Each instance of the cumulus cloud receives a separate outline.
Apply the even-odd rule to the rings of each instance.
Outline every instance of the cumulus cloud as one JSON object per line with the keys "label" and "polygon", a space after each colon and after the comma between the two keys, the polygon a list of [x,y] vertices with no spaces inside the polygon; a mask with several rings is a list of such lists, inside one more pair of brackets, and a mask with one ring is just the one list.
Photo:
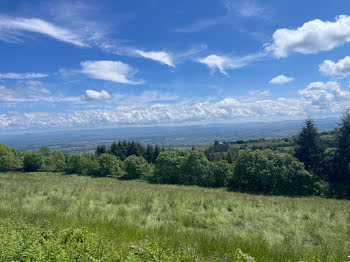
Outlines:
{"label": "cumulus cloud", "polygon": [[107,100],[111,98],[111,97],[107,91],[103,90],[100,92],[92,90],[86,90],[85,92],[84,99],[88,101],[105,100]]}
{"label": "cumulus cloud", "polygon": [[275,84],[280,85],[290,82],[294,80],[294,78],[285,76],[286,75],[279,75],[275,77],[268,82],[271,84]]}
{"label": "cumulus cloud", "polygon": [[313,82],[309,84],[306,88],[298,92],[301,97],[304,101],[306,105],[309,105],[308,109],[310,110],[326,112],[338,112],[343,110],[350,105],[350,92],[346,90],[342,90],[339,83],[334,81],[324,82],[317,81],[319,82]]}
{"label": "cumulus cloud", "polygon": [[[280,97],[276,99],[268,98],[254,94],[247,97],[227,97],[218,101],[205,100],[203,101],[193,101],[193,100],[171,103],[164,101],[156,101],[158,94],[153,94],[156,98],[153,103],[135,103],[131,101],[113,108],[105,109],[92,109],[51,113],[29,112],[25,113],[11,112],[0,115],[0,128],[8,129],[15,128],[24,128],[87,127],[133,125],[133,124],[192,123],[199,121],[213,122],[222,121],[235,121],[274,120],[290,118],[304,118],[309,115],[318,116],[322,116],[338,114],[344,110],[350,103],[350,91],[341,89],[339,82],[315,82],[311,83],[305,88],[299,91],[297,98],[288,98]],[[9,92],[0,87],[3,92]]]}
{"label": "cumulus cloud", "polygon": [[27,79],[44,78],[49,76],[47,74],[39,73],[25,73],[21,74],[17,73],[0,73],[0,79]]}
{"label": "cumulus cloud", "polygon": [[184,122],[197,121],[240,120],[252,117],[258,118],[262,116],[277,116],[282,113],[275,109],[284,109],[283,113],[292,114],[296,104],[282,101],[274,101],[266,100],[253,103],[248,101],[240,101],[234,98],[226,98],[217,102],[207,102],[209,101],[191,103],[165,104],[158,103],[145,106],[126,105],[110,109],[104,109],[84,110],[62,113],[55,113],[54,118],[52,113],[24,113],[10,112],[6,114],[0,115],[1,128],[22,128],[27,127],[28,123],[32,128],[55,127],[89,127],[102,125],[105,126],[111,126],[139,124],[180,123]]}
{"label": "cumulus cloud", "polygon": [[278,58],[282,58],[288,56],[289,53],[295,52],[305,54],[311,54],[329,50],[341,45],[350,41],[350,16],[345,15],[341,15],[336,18],[334,22],[324,21],[318,19],[307,22],[297,29],[290,29],[284,28],[276,30],[273,35],[273,43],[266,46],[266,50],[273,52],[274,56]]}
{"label": "cumulus cloud", "polygon": [[166,65],[173,67],[175,67],[171,55],[163,51],[150,51],[148,52],[140,50],[135,50],[135,53],[145,58],[153,60]]}
{"label": "cumulus cloud", "polygon": [[213,74],[216,70],[218,70],[223,74],[227,75],[226,69],[227,70],[228,69],[235,70],[233,69],[238,69],[246,66],[250,63],[258,59],[263,56],[265,55],[263,54],[256,54],[239,57],[220,56],[218,55],[213,54],[206,57],[199,59],[198,62],[204,64],[210,68]]}
{"label": "cumulus cloud", "polygon": [[340,76],[344,77],[349,75],[350,73],[350,57],[348,56],[347,56],[342,59],[338,60],[338,62],[334,62],[330,60],[325,60],[319,67],[319,71],[323,74],[329,76]]}
{"label": "cumulus cloud", "polygon": [[16,17],[0,16],[0,39],[4,41],[11,42],[19,42],[23,36],[23,32],[28,32],[40,34],[48,36],[60,41],[65,42],[82,47],[88,46],[80,37],[80,36],[69,30],[65,28],[61,27],[40,19],[34,18],[24,18]]}
{"label": "cumulus cloud", "polygon": [[119,61],[112,61],[103,60],[99,61],[87,61],[81,62],[81,68],[82,66],[81,72],[87,75],[92,78],[120,83],[129,84],[140,84],[144,82],[141,80],[132,80],[137,71],[129,65]]}

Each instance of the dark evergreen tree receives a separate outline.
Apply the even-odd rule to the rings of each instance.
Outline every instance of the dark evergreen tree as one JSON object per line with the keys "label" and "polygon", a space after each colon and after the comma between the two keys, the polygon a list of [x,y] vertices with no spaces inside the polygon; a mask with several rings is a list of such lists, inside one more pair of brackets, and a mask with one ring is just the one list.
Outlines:
{"label": "dark evergreen tree", "polygon": [[118,150],[117,149],[118,146],[117,146],[116,142],[113,142],[111,146],[110,145],[109,153],[115,155],[116,155]]}
{"label": "dark evergreen tree", "polygon": [[146,153],[146,149],[141,143],[137,142],[135,142],[136,151],[136,155],[139,156],[145,157]]}
{"label": "dark evergreen tree", "polygon": [[96,151],[95,150],[95,155],[98,156],[102,154],[107,153],[107,149],[105,145],[98,145]]}
{"label": "dark evergreen tree", "polygon": [[300,132],[296,138],[295,157],[304,164],[306,170],[310,171],[315,174],[323,178],[324,178],[323,170],[324,150],[325,149],[320,140],[320,137],[318,131],[313,122],[310,118],[305,121],[305,125]]}
{"label": "dark evergreen tree", "polygon": [[148,163],[152,163],[153,161],[154,155],[154,151],[153,146],[149,144],[148,146],[147,144],[147,147],[145,155],[145,159],[146,159]]}
{"label": "dark evergreen tree", "polygon": [[161,150],[160,149],[160,148],[157,144],[154,149],[153,159],[152,162],[155,163],[156,163],[156,162]]}
{"label": "dark evergreen tree", "polygon": [[231,164],[233,163],[234,159],[233,153],[230,151],[227,153],[227,162]]}
{"label": "dark evergreen tree", "polygon": [[334,171],[331,178],[331,182],[345,186],[344,187],[344,191],[350,196],[350,109],[348,109],[341,118],[341,123],[339,129],[337,130],[336,141],[336,150],[334,156]]}

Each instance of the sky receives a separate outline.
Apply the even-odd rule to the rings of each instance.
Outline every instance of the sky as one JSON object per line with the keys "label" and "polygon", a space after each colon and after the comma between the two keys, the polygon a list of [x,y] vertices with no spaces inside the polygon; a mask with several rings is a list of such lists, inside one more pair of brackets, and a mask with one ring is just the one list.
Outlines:
{"label": "sky", "polygon": [[82,1],[54,0],[0,0],[0,133],[17,131],[98,128],[130,126],[175,125],[290,120],[294,119],[338,117],[350,104],[350,2],[346,0],[283,0],[183,0],[171,1],[149,0],[140,1],[136,0],[86,0]]}

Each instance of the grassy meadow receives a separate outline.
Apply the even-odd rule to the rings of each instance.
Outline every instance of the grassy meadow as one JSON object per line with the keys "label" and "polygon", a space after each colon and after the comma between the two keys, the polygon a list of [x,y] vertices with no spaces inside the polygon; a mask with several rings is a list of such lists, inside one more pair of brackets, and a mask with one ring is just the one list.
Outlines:
{"label": "grassy meadow", "polygon": [[[65,240],[68,233],[75,236],[77,228],[93,234],[90,238],[99,240],[91,248],[95,250],[111,252],[116,248],[137,246],[141,243],[156,243],[158,249],[165,249],[169,257],[158,261],[250,261],[244,258],[234,260],[238,249],[260,261],[346,261],[350,251],[350,201],[329,199],[314,197],[292,198],[288,197],[253,195],[229,192],[222,189],[208,189],[190,186],[154,185],[139,181],[122,181],[112,178],[100,178],[52,173],[0,173],[0,260],[10,259],[9,251],[3,250],[20,239],[22,244],[13,247],[15,254],[27,242],[25,237],[39,235],[45,242],[49,238],[47,232],[61,232]],[[182,253],[176,259],[171,259],[172,252]],[[67,242],[55,238],[53,243],[60,244]],[[95,261],[87,256],[81,261]],[[84,250],[91,247],[78,247]],[[140,261],[138,260],[124,260],[119,261]],[[143,260],[156,261],[149,258]]]}

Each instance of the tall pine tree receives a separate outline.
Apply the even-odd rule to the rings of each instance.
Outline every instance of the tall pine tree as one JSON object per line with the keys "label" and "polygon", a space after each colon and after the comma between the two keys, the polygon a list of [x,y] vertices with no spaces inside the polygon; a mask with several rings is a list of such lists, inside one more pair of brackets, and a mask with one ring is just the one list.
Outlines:
{"label": "tall pine tree", "polygon": [[314,124],[312,120],[309,118],[305,121],[305,125],[297,136],[296,140],[295,157],[304,163],[305,169],[323,178],[324,178],[323,169],[324,149],[325,149],[320,140],[320,136],[317,129]]}
{"label": "tall pine tree", "polygon": [[338,184],[341,183],[347,188],[347,192],[350,196],[350,109],[348,108],[341,118],[341,123],[337,131],[336,142],[336,149],[334,157],[334,168],[333,175],[331,181]]}

